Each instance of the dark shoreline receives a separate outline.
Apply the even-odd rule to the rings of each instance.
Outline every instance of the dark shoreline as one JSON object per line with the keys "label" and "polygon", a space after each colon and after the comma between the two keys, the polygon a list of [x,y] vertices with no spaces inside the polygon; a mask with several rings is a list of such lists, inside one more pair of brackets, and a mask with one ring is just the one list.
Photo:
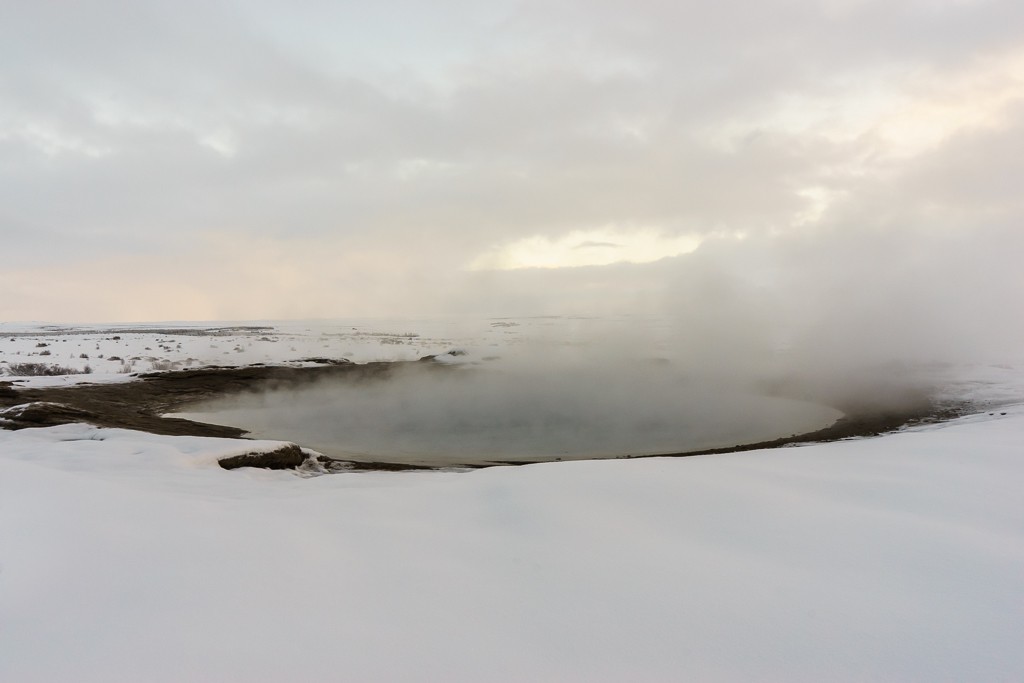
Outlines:
{"label": "dark shoreline", "polygon": [[[364,364],[313,358],[319,364],[305,367],[256,365],[239,367],[214,367],[139,375],[136,381],[105,384],[90,384],[45,388],[15,388],[10,382],[0,382],[0,409],[32,403],[16,415],[6,415],[0,426],[9,429],[51,426],[73,422],[83,422],[101,427],[132,429],[156,434],[245,438],[245,429],[160,416],[214,397],[242,393],[292,389],[330,378],[359,383],[383,379],[403,367],[412,365],[438,372],[449,372],[452,368],[431,362],[429,357],[418,361],[373,362]],[[819,400],[842,411],[845,416],[824,429],[771,440],[723,447],[669,453],[624,455],[613,459],[712,455],[878,435],[916,424],[948,420],[968,412],[968,404],[938,404],[921,391],[906,400],[876,405]],[[324,456],[321,464],[334,471],[358,470],[473,469],[492,466],[535,464],[551,460],[495,461],[488,463],[431,465],[343,460]],[[295,467],[298,449],[282,449],[289,454],[283,458],[264,457],[262,467]]]}

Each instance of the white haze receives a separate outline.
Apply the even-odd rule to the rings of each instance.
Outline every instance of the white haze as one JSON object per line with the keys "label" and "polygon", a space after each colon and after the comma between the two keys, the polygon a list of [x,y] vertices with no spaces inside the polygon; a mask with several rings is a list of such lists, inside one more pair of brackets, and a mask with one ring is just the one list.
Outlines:
{"label": "white haze", "polygon": [[609,366],[537,362],[528,366],[491,361],[475,367],[440,368],[423,364],[402,367],[388,377],[357,382],[337,380],[298,390],[272,392],[218,400],[184,416],[248,428],[254,436],[293,440],[326,454],[342,458],[450,465],[506,460],[542,460],[668,453],[762,441],[825,427],[841,415],[836,410],[799,401],[755,395],[747,391],[689,380],[663,363],[627,363]]}
{"label": "white haze", "polygon": [[[649,316],[665,321],[657,335],[580,331],[581,343],[610,348],[585,378],[565,381],[591,395],[587,381],[631,387],[630,369],[650,358],[667,359],[673,372],[712,387],[797,397],[845,409],[855,404],[902,405],[935,390],[935,367],[1017,362],[1024,348],[1024,321],[1018,301],[1024,289],[1024,211],[1018,179],[1024,177],[1024,5],[1018,1],[936,2],[897,0],[685,3],[615,0],[382,2],[366,7],[313,0],[297,8],[255,1],[96,3],[58,11],[47,3],[12,3],[0,27],[0,232],[5,259],[0,275],[0,320],[192,320],[447,316]],[[563,363],[543,355],[541,376]],[[515,258],[523,243],[547,252]]]}
{"label": "white haze", "polygon": [[[429,386],[422,377],[354,396],[347,388],[334,395],[325,390],[311,399],[277,401],[283,415],[272,426],[288,426],[285,432],[257,429],[257,435],[275,438],[310,437],[314,421],[334,434],[332,444],[318,442],[329,451],[343,443],[350,452],[477,450],[514,457],[521,454],[508,451],[510,427],[520,425],[522,435],[544,434],[547,455],[680,451],[771,438],[822,426],[821,404],[847,411],[919,409],[928,402],[957,400],[980,366],[1024,361],[1024,321],[1017,302],[1024,291],[1024,269],[1013,267],[1024,250],[1024,232],[1014,224],[970,232],[941,228],[813,232],[784,239],[757,237],[706,242],[696,253],[654,264],[496,274],[471,290],[476,299],[502,305],[501,292],[515,290],[523,300],[522,310],[543,310],[568,292],[583,304],[579,309],[598,317],[592,321],[563,319],[537,331],[542,341],[476,352],[503,356],[505,372],[481,371],[479,381]],[[756,426],[772,419],[774,408],[750,403],[767,394],[819,404],[765,429]],[[554,415],[562,415],[558,430],[538,428]],[[604,316],[608,309],[632,310],[637,316]],[[261,426],[261,419],[249,415],[239,424]],[[448,432],[462,435],[458,443],[443,438]],[[520,437],[516,448],[533,448]]]}
{"label": "white haze", "polygon": [[[858,415],[922,411],[970,399],[978,372],[973,366],[906,356],[897,362],[854,353],[833,356],[751,338],[740,328],[718,340],[678,327],[678,320],[650,315],[597,318],[527,318],[440,324],[428,321],[404,321],[402,331],[428,331],[418,353],[439,354],[436,361],[403,365],[382,378],[326,380],[312,386],[227,397],[187,408],[182,416],[247,428],[258,438],[291,439],[332,456],[355,459],[448,464],[492,461],[616,456],[677,452],[762,441],[823,428],[846,412]],[[343,332],[341,339],[323,347],[323,354],[339,356],[353,348]],[[360,336],[358,328],[322,323],[322,329],[343,329]],[[436,336],[443,328],[456,335],[445,340]],[[409,349],[403,348],[394,357],[410,358]],[[857,334],[869,339],[870,328]]]}

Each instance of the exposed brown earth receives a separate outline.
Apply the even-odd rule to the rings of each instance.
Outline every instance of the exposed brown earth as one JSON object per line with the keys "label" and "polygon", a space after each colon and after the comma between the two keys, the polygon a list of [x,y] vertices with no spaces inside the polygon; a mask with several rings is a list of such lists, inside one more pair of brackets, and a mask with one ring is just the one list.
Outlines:
{"label": "exposed brown earth", "polygon": [[216,396],[294,388],[320,380],[342,378],[357,382],[380,378],[393,371],[398,363],[379,363],[357,364],[336,361],[330,364],[307,367],[274,366],[214,367],[170,372],[141,374],[137,381],[105,384],[84,384],[66,387],[13,389],[0,387],[0,408],[32,402],[59,404],[64,407],[44,406],[22,412],[7,427],[13,429],[61,424],[71,421],[83,421],[97,426],[140,430],[162,435],[184,435],[238,438],[246,434],[243,429],[160,416],[188,405]]}

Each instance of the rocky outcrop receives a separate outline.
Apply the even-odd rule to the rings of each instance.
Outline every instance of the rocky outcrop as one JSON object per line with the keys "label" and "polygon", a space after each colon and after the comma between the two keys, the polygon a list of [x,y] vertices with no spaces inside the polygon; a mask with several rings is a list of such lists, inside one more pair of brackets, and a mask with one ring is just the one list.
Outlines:
{"label": "rocky outcrop", "polygon": [[56,402],[39,401],[20,404],[0,410],[0,418],[3,422],[3,427],[9,429],[16,429],[46,427],[75,422],[91,422],[97,417],[90,411]]}
{"label": "rocky outcrop", "polygon": [[224,458],[218,461],[221,467],[229,470],[244,467],[255,467],[269,469],[293,469],[300,466],[306,459],[306,455],[296,444],[288,444],[278,449],[267,452],[257,452]]}

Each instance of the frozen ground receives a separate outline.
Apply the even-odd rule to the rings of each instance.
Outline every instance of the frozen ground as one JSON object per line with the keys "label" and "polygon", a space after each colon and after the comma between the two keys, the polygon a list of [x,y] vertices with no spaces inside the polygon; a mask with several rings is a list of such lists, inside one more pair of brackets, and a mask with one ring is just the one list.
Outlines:
{"label": "frozen ground", "polygon": [[218,469],[213,459],[237,451],[237,442],[68,426],[0,433],[0,681],[576,680],[581,681],[763,680],[1011,681],[1024,679],[1024,507],[1019,489],[1024,472],[1024,407],[1017,407],[873,439],[702,458],[569,462],[468,472],[370,473],[303,478],[292,473]]}
{"label": "frozen ground", "polygon": [[[51,386],[82,382],[126,381],[134,373],[208,366],[297,363],[309,358],[347,358],[356,362],[379,360],[410,360],[451,350],[453,345],[472,343],[482,347],[507,340],[509,328],[490,321],[475,321],[471,324],[452,321],[424,321],[414,325],[406,321],[372,320],[353,320],[341,322],[221,322],[207,323],[175,322],[152,325],[103,325],[67,326],[0,322],[0,380],[15,381],[24,386]],[[28,376],[18,371],[26,364],[66,367],[77,373],[58,376]]]}
{"label": "frozen ground", "polygon": [[[460,472],[368,472],[316,477],[252,469],[222,471],[215,460],[275,443],[159,436],[78,425],[0,433],[0,681],[282,681],[309,680],[621,681],[1024,680],[1024,502],[1024,405],[1018,401],[956,420],[875,438],[699,458],[567,462]],[[49,348],[65,362],[81,348],[104,354],[140,356],[148,345],[157,361],[284,362],[315,355],[343,356],[347,341],[367,355],[436,353],[468,339],[480,342],[524,328],[487,326],[469,332],[440,329],[416,338],[367,326],[383,335],[358,348],[356,332],[236,331],[217,336],[99,329],[64,336],[4,327],[3,360],[48,359],[28,354]],[[982,365],[950,372],[949,390],[992,406],[1021,396],[1018,365]],[[382,343],[387,332],[403,343]]]}

